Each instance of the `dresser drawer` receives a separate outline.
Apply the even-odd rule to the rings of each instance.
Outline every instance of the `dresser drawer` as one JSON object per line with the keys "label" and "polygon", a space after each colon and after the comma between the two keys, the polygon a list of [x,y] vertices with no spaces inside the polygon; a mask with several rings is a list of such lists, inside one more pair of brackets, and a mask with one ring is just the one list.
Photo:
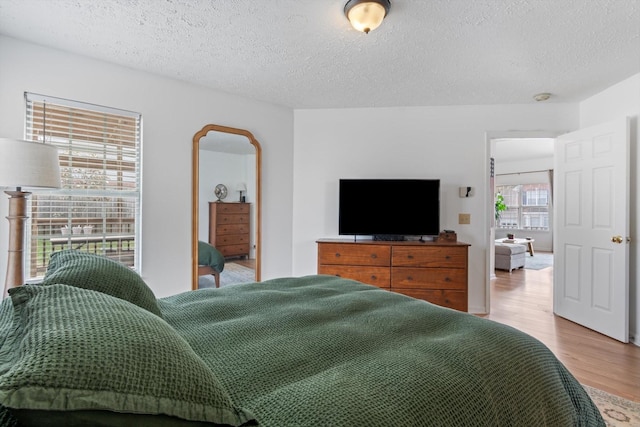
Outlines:
{"label": "dresser drawer", "polygon": [[426,247],[394,246],[392,254],[392,265],[403,267],[438,267],[467,269],[467,248],[462,246],[436,246]]}
{"label": "dresser drawer", "polygon": [[465,291],[449,290],[431,290],[409,289],[393,289],[392,291],[406,295],[415,298],[424,300],[434,304],[466,312],[468,309],[467,293]]}
{"label": "dresser drawer", "polygon": [[342,244],[322,243],[318,245],[318,265],[348,265],[371,266],[390,266],[390,260],[391,248],[387,245],[358,245]]}
{"label": "dresser drawer", "polygon": [[354,280],[386,289],[390,289],[390,275],[389,268],[383,267],[360,267],[336,265],[320,265],[318,268],[318,274],[334,275],[340,277]]}
{"label": "dresser drawer", "polygon": [[250,211],[250,204],[246,203],[214,203],[212,207],[217,211],[217,215],[226,214],[248,214]]}
{"label": "dresser drawer", "polygon": [[217,236],[232,234],[249,234],[249,224],[227,224],[225,225],[221,225],[216,227],[215,231]]}
{"label": "dresser drawer", "polygon": [[226,257],[230,256],[247,255],[249,254],[249,244],[237,244],[235,245],[220,245],[215,247],[222,253],[222,255]]}
{"label": "dresser drawer", "polygon": [[245,224],[249,222],[249,214],[218,214],[216,218],[216,224],[218,227],[222,226],[226,224]]}
{"label": "dresser drawer", "polygon": [[216,246],[228,245],[249,244],[249,233],[243,234],[229,234],[221,235],[217,236],[216,241]]}
{"label": "dresser drawer", "polygon": [[455,289],[466,290],[467,286],[467,269],[427,268],[392,267],[391,272],[391,289],[402,288],[442,289]]}

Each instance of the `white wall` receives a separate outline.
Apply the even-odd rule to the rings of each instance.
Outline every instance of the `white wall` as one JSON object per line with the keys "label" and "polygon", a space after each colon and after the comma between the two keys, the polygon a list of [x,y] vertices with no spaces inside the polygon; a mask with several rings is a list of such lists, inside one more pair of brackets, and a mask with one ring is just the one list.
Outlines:
{"label": "white wall", "polygon": [[[530,131],[536,130],[559,131],[578,129],[578,109],[576,104],[533,104],[529,105],[461,106],[359,109],[296,110],[295,114],[294,137],[293,275],[314,274],[317,270],[317,251],[315,242],[318,238],[337,237],[338,205],[338,180],[343,177],[420,178],[441,178],[441,229],[456,229],[459,240],[471,244],[469,262],[469,308],[471,312],[486,312],[487,246],[489,239],[489,221],[494,207],[488,203],[488,167],[489,163],[486,134],[511,130]],[[477,188],[476,196],[468,199],[458,198],[459,186],[472,186]],[[461,225],[457,223],[458,213],[471,213],[471,225]],[[381,194],[380,203],[389,203],[387,199]]]}
{"label": "white wall", "polygon": [[630,204],[630,234],[631,242],[629,250],[630,254],[630,332],[636,345],[640,345],[640,252],[638,245],[640,238],[639,222],[640,218],[640,199],[638,190],[640,186],[640,151],[638,147],[640,131],[640,73],[631,77],[580,103],[580,124],[581,128],[607,122],[622,117],[627,116],[631,118]]}
{"label": "white wall", "polygon": [[[250,100],[216,91],[5,37],[0,37],[0,137],[23,138],[25,108],[23,93],[27,91],[140,112],[143,117],[142,275],[159,297],[191,289],[191,156],[193,135],[208,123],[247,129],[253,133],[263,148],[263,229],[262,234],[263,280],[291,273],[291,245],[293,112],[289,109]],[[8,247],[8,221],[0,220],[0,279],[6,275],[6,255]],[[0,197],[0,216],[4,217],[8,211],[7,197]]]}
{"label": "white wall", "polygon": [[496,176],[507,174],[537,171],[553,170],[553,163],[554,159],[552,153],[548,158],[537,158],[524,161],[502,162],[496,164]]}

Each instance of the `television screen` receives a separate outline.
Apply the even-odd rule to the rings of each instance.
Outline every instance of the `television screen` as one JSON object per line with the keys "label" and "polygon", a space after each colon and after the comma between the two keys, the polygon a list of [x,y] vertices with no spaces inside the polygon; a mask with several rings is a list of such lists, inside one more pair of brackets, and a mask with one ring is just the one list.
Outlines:
{"label": "television screen", "polygon": [[339,235],[364,235],[378,237],[392,236],[392,238],[401,238],[405,236],[435,236],[439,234],[440,228],[440,200],[439,193],[440,181],[436,179],[341,179],[339,183]]}

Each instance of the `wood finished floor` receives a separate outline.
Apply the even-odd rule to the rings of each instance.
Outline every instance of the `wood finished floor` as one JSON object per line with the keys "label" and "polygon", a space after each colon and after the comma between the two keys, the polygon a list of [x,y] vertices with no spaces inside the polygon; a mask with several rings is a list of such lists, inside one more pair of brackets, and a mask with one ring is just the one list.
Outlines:
{"label": "wood finished floor", "polygon": [[231,259],[225,260],[230,263],[235,263],[243,266],[248,268],[255,269],[255,259],[234,258],[229,258]]}
{"label": "wood finished floor", "polygon": [[491,285],[491,314],[480,316],[514,327],[527,333],[547,345],[578,380],[582,383],[640,403],[640,347],[633,344],[624,344],[553,314],[552,303],[552,289],[553,267],[540,270],[528,270],[522,269],[509,273],[505,271],[496,270],[496,278]]}

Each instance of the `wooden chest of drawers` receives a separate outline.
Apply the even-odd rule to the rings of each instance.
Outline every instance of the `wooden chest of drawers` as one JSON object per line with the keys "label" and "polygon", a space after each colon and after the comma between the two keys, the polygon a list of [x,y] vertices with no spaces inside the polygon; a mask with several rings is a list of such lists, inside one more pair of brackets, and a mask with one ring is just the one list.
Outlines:
{"label": "wooden chest of drawers", "polygon": [[250,252],[250,203],[233,203],[209,202],[209,243],[215,247],[226,257],[235,257],[244,256],[248,257]]}
{"label": "wooden chest of drawers", "polygon": [[397,242],[318,240],[318,274],[328,274],[353,279],[385,289],[428,301],[440,305],[464,311],[468,311],[468,244],[460,242],[419,242],[409,241]]}

